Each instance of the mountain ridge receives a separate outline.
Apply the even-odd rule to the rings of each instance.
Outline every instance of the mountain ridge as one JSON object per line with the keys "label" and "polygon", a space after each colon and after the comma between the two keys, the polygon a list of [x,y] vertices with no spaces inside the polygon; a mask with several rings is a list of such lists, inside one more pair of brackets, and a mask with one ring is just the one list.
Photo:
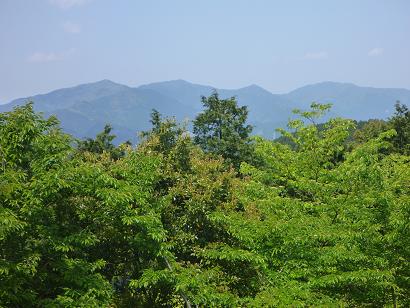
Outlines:
{"label": "mountain ridge", "polygon": [[371,118],[386,118],[392,114],[396,100],[408,105],[410,104],[410,90],[401,88],[385,88],[363,87],[350,83],[342,83],[327,81],[303,86],[284,94],[274,94],[260,86],[253,84],[236,89],[222,89],[206,85],[197,84],[181,79],[151,83],[133,87],[114,82],[107,79],[55,90],[47,93],[13,100],[6,104],[0,105],[0,112],[11,110],[15,106],[23,104],[28,100],[34,100],[34,110],[44,112],[46,116],[56,114],[59,118],[63,129],[79,138],[92,137],[102,129],[105,123],[109,123],[114,127],[114,131],[118,136],[118,142],[130,139],[136,143],[138,132],[150,128],[149,115],[153,107],[166,116],[175,116],[178,121],[188,118],[192,120],[202,109],[201,96],[209,96],[215,89],[222,98],[236,96],[239,105],[247,105],[249,110],[249,121],[254,127],[254,133],[270,138],[275,137],[275,128],[285,126],[294,108],[305,109],[309,108],[310,103],[314,101],[321,103],[333,103],[331,116],[341,116],[359,120],[365,120]]}
{"label": "mountain ridge", "polygon": [[[204,87],[208,87],[212,89],[223,89],[217,87],[195,83],[182,79],[173,79],[164,81],[152,82],[140,85],[134,86],[127,85],[116,82],[109,79],[103,79],[101,80],[92,82],[88,82],[71,86],[64,87],[46,92],[23,97],[15,98],[8,102],[0,102],[0,106],[4,105],[8,105],[13,102],[19,100],[28,100],[36,96],[40,96],[47,95],[64,90],[68,90],[77,88],[85,86],[89,86],[103,84],[108,84],[117,85],[122,87],[133,88],[140,88],[149,86],[153,85],[164,84],[168,83],[179,82],[191,85]],[[294,89],[287,92],[281,93],[274,93],[268,90],[263,87],[256,84],[252,84],[245,86],[231,89],[225,88],[222,90],[237,90],[251,88],[258,88],[270,93],[274,95],[281,95],[281,96],[290,94],[293,92],[306,88],[319,85],[330,85],[334,84],[339,85],[348,85],[364,89],[391,90],[410,91],[410,89],[405,88],[401,87],[385,87],[363,86],[348,82],[323,81],[321,82],[313,83],[298,87]]]}

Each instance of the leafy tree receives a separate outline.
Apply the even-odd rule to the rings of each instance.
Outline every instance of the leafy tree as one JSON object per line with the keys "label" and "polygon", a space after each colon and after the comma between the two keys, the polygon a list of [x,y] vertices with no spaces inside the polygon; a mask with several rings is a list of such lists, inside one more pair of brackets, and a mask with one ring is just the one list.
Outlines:
{"label": "leafy tree", "polygon": [[238,107],[235,97],[227,99],[220,99],[216,91],[208,97],[202,97],[202,103],[205,110],[195,118],[193,131],[195,136],[194,140],[205,152],[220,155],[229,163],[233,164],[234,167],[238,169],[242,161],[249,161],[252,152],[252,148],[249,137],[252,130],[251,126],[246,124],[248,112],[246,106]]}
{"label": "leafy tree", "polygon": [[150,194],[158,176],[158,159],[133,153],[124,158],[113,162],[108,153],[98,156],[88,152],[78,159],[70,145],[72,139],[61,133],[54,119],[45,120],[33,112],[32,105],[27,105],[0,115],[0,144],[4,163],[0,178],[0,227],[1,252],[0,275],[0,305],[5,306],[76,306],[99,307],[114,304],[116,293],[121,294],[121,298],[126,298],[127,289],[122,287],[129,279],[137,277],[143,267],[149,267],[149,261],[159,253],[164,232],[153,209],[155,203]]}
{"label": "leafy tree", "polygon": [[191,138],[189,133],[173,119],[163,119],[157,111],[152,112],[152,130],[143,133],[143,141],[134,149],[125,146],[116,157],[109,128],[79,150],[72,147],[72,138],[61,131],[55,118],[45,119],[28,104],[0,116],[0,306],[155,307],[169,306],[252,307],[301,306],[409,306],[410,290],[409,251],[410,191],[410,157],[403,151],[390,151],[397,130],[379,130],[379,124],[363,130],[363,138],[352,147],[347,146],[355,123],[349,120],[335,119],[318,125],[321,116],[329,109],[329,105],[312,104],[310,111],[296,110],[297,119],[289,122],[290,131],[281,130],[289,144],[254,137],[254,158],[246,162],[241,161],[241,177],[237,177],[233,168],[227,168],[222,157],[203,151]]}
{"label": "leafy tree", "polygon": [[232,170],[226,170],[222,159],[203,153],[199,147],[193,144],[189,134],[170,120],[155,116],[159,120],[152,130],[145,134],[145,139],[138,149],[144,153],[158,153],[162,159],[162,177],[156,189],[157,198],[163,202],[161,213],[163,225],[168,234],[166,244],[169,249],[164,261],[158,260],[158,265],[144,272],[143,278],[132,282],[138,293],[149,291],[150,296],[158,298],[154,303],[165,302],[172,303],[179,298],[179,303],[184,302],[193,305],[216,306],[237,306],[244,302],[243,298],[254,295],[258,287],[260,267],[263,261],[247,249],[246,245],[238,245],[238,239],[232,237],[227,227],[220,223],[218,217],[223,212],[230,215],[239,209],[232,195],[232,190],[237,180]]}
{"label": "leafy tree", "polygon": [[178,124],[175,119],[169,118],[164,119],[160,113],[157,110],[153,109],[151,113],[151,119],[152,129],[141,133],[142,141],[148,141],[151,145],[152,149],[158,153],[167,154],[174,148],[179,138],[183,137],[187,133],[184,127]]}
{"label": "leafy tree", "polygon": [[[383,132],[387,131],[389,129],[388,125],[385,121],[376,119],[370,119],[372,120],[364,121],[366,122],[359,123],[357,130],[354,131],[353,135],[353,139],[354,143],[358,144],[362,144],[368,141],[377,137]],[[360,123],[362,127],[359,128]]]}
{"label": "leafy tree", "polygon": [[0,115],[0,157],[2,161],[2,166],[4,170],[8,167],[14,168],[16,170],[31,172],[31,161],[33,158],[33,152],[41,150],[37,146],[38,142],[42,137],[42,133],[53,134],[57,132],[57,126],[58,121],[55,117],[51,117],[47,120],[43,119],[40,115],[33,112],[33,102],[28,102],[27,104],[21,107],[17,108],[12,112],[7,112]]}
{"label": "leafy tree", "polygon": [[[297,146],[292,148],[288,146],[257,138],[256,153],[265,164],[260,168],[244,164],[241,171],[248,176],[243,188],[239,188],[238,196],[246,206],[242,221],[250,230],[248,235],[258,246],[254,248],[268,263],[266,274],[270,282],[251,302],[258,306],[294,305],[400,305],[407,306],[409,287],[407,283],[408,272],[404,261],[408,258],[408,252],[404,246],[407,241],[401,238],[409,216],[407,197],[408,172],[404,172],[406,157],[380,155],[380,149],[390,146],[388,140],[395,132],[388,131],[348,152],[345,144],[352,122],[338,119],[332,120],[325,125],[325,130],[319,133],[315,124],[305,125],[301,119],[289,122],[297,131],[293,134],[283,131]],[[314,104],[310,112],[296,112],[309,120],[325,111],[328,107]],[[402,170],[402,177],[394,176],[395,170]],[[391,178],[397,179],[392,185]]]}
{"label": "leafy tree", "polygon": [[410,153],[410,112],[406,105],[396,102],[395,107],[396,113],[390,118],[388,122],[392,128],[396,130],[397,134],[392,138],[392,140],[395,150],[401,153],[409,155]]}
{"label": "leafy tree", "polygon": [[[118,159],[124,155],[124,151],[120,147],[116,147],[113,141],[117,136],[111,134],[112,128],[110,124],[106,124],[103,131],[98,134],[95,139],[89,138],[85,140],[81,140],[77,142],[78,144],[78,150],[81,152],[88,152],[101,154],[104,152],[110,153],[110,154],[113,159]],[[128,140],[124,145],[132,145]]]}

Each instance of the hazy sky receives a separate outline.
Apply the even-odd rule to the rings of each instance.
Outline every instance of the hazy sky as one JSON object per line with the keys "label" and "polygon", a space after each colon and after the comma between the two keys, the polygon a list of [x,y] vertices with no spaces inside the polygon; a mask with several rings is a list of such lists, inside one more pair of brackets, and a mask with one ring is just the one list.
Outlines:
{"label": "hazy sky", "polygon": [[103,79],[107,79],[133,86],[151,82],[178,79],[225,88],[235,88],[253,84],[257,84],[275,93],[286,92],[300,86],[321,81],[333,81],[352,82],[358,85],[380,87],[402,87],[410,89],[410,0],[299,1],[245,0],[55,0],[0,0],[0,102],[4,103],[14,98],[46,92],[55,89]]}

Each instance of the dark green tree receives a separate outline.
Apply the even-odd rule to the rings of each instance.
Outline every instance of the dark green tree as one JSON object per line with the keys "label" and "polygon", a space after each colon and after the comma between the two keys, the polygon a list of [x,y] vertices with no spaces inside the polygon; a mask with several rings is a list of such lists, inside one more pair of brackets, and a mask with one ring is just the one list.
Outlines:
{"label": "dark green tree", "polygon": [[[113,141],[116,137],[115,135],[111,134],[112,126],[108,124],[106,124],[102,132],[97,135],[95,139],[89,138],[85,140],[78,141],[78,150],[81,152],[89,152],[99,154],[106,152],[110,154],[112,159],[117,159],[123,156],[125,152],[121,148],[116,146]],[[125,144],[129,145],[131,144],[128,140]]]}
{"label": "dark green tree", "polygon": [[384,120],[375,119],[371,119],[367,121],[360,121],[357,126],[357,129],[353,132],[352,137],[354,143],[359,144],[365,143],[371,139],[378,137],[381,133],[388,130],[389,128],[387,124]]}
{"label": "dark green tree", "polygon": [[[147,141],[151,141],[152,148],[155,152],[167,155],[176,144],[178,139],[183,135],[187,133],[184,127],[180,125],[172,118],[163,118],[161,114],[157,110],[153,109],[151,113],[151,121],[152,126],[151,130],[147,131],[143,131],[140,136],[143,142]],[[155,142],[152,140],[155,139]]]}
{"label": "dark green tree", "polygon": [[252,146],[249,137],[252,130],[252,126],[246,124],[248,111],[246,106],[238,107],[237,102],[235,97],[224,99],[220,99],[216,91],[208,97],[202,96],[202,103],[205,110],[197,116],[194,122],[194,127],[193,131],[195,135],[194,141],[207,153],[211,153],[221,155],[227,162],[232,164],[238,170],[241,163],[250,159],[252,151]]}
{"label": "dark green tree", "polygon": [[390,118],[388,123],[390,124],[391,128],[395,129],[397,134],[392,138],[392,142],[395,150],[396,151],[403,154],[410,154],[410,112],[408,108],[405,104],[401,104],[398,100],[395,105],[395,109],[396,111],[394,115]]}

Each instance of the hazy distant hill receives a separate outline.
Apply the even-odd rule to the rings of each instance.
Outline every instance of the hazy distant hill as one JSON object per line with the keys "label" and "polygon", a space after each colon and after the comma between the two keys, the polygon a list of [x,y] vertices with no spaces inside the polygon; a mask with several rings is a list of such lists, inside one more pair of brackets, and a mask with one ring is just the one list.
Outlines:
{"label": "hazy distant hill", "polygon": [[390,116],[394,110],[394,105],[397,100],[409,105],[410,101],[410,91],[406,89],[372,88],[370,87],[360,87],[350,83],[325,82],[306,86],[295,90],[285,95],[285,97],[298,107],[304,108],[314,101],[325,103],[329,102],[333,103],[333,113],[355,119],[384,118]]}
{"label": "hazy distant hill", "polygon": [[[30,98],[35,104],[35,109],[43,112],[47,115],[56,114],[60,120],[64,130],[78,137],[91,137],[101,130],[106,123],[112,124],[118,137],[118,142],[129,139],[136,141],[137,132],[150,128],[149,115],[153,107],[166,116],[175,116],[180,122],[186,118],[193,119],[202,108],[200,99],[202,95],[206,96],[212,93],[214,87],[194,84],[181,80],[154,83],[134,88],[112,82],[107,80],[97,82],[85,84],[70,88],[61,89],[45,94],[15,100],[5,105],[0,105],[0,112],[11,110],[14,106],[22,104]],[[240,105],[247,105],[250,111],[249,122],[255,126],[254,132],[269,138],[275,137],[275,128],[286,125],[292,109],[297,108],[307,108],[312,101],[324,103],[330,102],[334,104],[332,114],[356,119],[385,118],[391,115],[395,101],[398,100],[410,106],[410,91],[405,89],[388,89],[361,87],[346,83],[324,82],[318,84],[310,85],[297,89],[287,94],[274,94],[256,85],[233,90],[217,89],[221,97],[227,97],[236,96]]]}
{"label": "hazy distant hill", "polygon": [[[236,96],[240,105],[245,105],[249,107],[249,122],[254,126],[254,132],[269,137],[273,137],[275,133],[274,128],[281,126],[286,125],[287,120],[291,113],[290,102],[284,97],[280,95],[275,95],[264,89],[256,85],[252,85],[247,87],[232,90],[222,89],[216,89],[222,98]],[[141,86],[140,89],[150,89],[164,94],[176,100],[180,103],[181,109],[176,108],[173,115],[178,115],[181,111],[186,116],[192,119],[195,117],[196,113],[202,110],[201,95],[209,96],[215,88],[208,86],[194,84],[181,80],[171,81],[155,83]],[[189,113],[182,110],[186,107],[193,108],[195,113]]]}
{"label": "hazy distant hill", "polygon": [[64,88],[56,90],[46,94],[35,95],[27,98],[19,98],[6,105],[0,105],[0,110],[4,110],[5,106],[11,106],[20,105],[30,99],[36,102],[36,107],[42,111],[52,111],[57,109],[68,108],[76,103],[90,101],[125,91],[130,88],[124,85],[118,84],[108,80],[103,80],[95,83],[84,84],[69,88]]}

